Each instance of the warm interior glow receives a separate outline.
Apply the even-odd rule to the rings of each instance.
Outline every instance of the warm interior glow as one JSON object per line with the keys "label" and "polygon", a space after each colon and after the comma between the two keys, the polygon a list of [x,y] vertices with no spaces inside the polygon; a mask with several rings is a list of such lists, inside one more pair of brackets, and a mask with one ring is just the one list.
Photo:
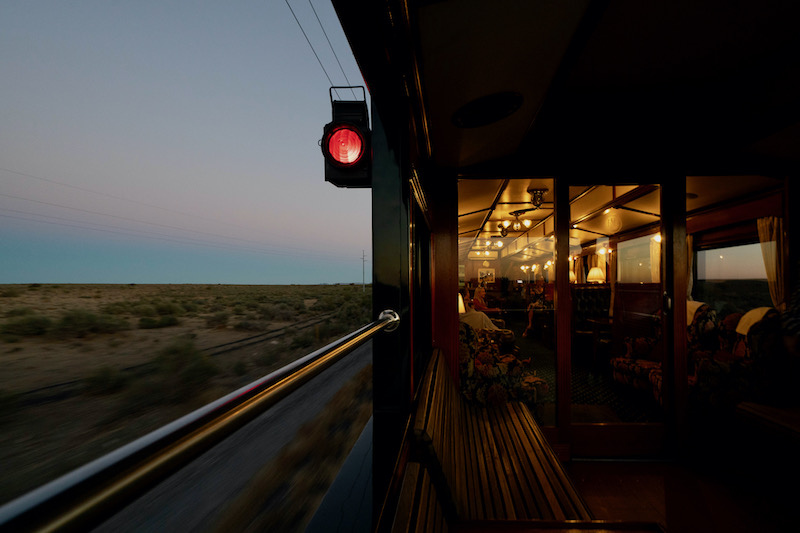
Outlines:
{"label": "warm interior glow", "polygon": [[459,314],[463,314],[466,313],[465,305],[464,302],[463,297],[461,293],[459,293],[458,296],[458,310]]}
{"label": "warm interior glow", "polygon": [[530,228],[532,224],[532,221],[527,219],[525,219],[524,221],[523,219],[523,224],[526,228]]}
{"label": "warm interior glow", "polygon": [[511,222],[507,220],[504,220],[502,223],[502,224],[504,228],[508,228],[511,224]]}
{"label": "warm interior glow", "polygon": [[662,242],[662,237],[660,233],[658,234],[657,234],[652,238],[656,241],[655,242],[659,243]]}
{"label": "warm interior glow", "polygon": [[569,279],[571,283],[575,283],[577,280],[576,273],[570,270],[569,273]]}

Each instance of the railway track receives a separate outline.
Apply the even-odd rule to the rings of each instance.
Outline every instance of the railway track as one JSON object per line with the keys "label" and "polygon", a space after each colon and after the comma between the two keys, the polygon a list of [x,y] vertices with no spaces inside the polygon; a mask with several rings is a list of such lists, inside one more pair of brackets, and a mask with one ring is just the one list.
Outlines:
{"label": "railway track", "polygon": [[[331,312],[316,317],[233,341],[206,348],[201,350],[209,356],[213,357],[279,338],[291,331],[304,330],[324,322],[333,316]],[[60,401],[80,394],[85,388],[86,379],[77,379],[49,385],[17,394],[17,401],[19,405],[26,407]],[[128,376],[144,375],[154,371],[155,367],[154,362],[148,362],[121,368],[120,372]]]}

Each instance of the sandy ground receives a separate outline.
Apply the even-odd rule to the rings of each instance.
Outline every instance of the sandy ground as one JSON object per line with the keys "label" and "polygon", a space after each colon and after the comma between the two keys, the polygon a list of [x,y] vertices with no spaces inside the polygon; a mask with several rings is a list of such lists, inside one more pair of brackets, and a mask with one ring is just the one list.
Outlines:
{"label": "sandy ground", "polygon": [[[118,392],[103,395],[82,393],[58,401],[35,405],[19,401],[28,391],[75,380],[84,380],[102,369],[120,369],[148,362],[161,350],[179,338],[191,338],[197,348],[208,348],[254,335],[260,331],[234,329],[233,325],[245,319],[268,330],[283,326],[287,322],[271,322],[258,316],[256,301],[267,302],[277,291],[264,286],[130,285],[42,285],[28,286],[0,285],[0,328],[24,310],[56,320],[66,311],[78,309],[100,314],[113,302],[195,302],[192,312],[181,313],[179,325],[157,329],[137,329],[137,315],[118,315],[130,322],[131,329],[110,334],[93,334],[80,338],[54,338],[50,336],[0,336],[0,468],[4,473],[0,480],[0,504],[24,493],[247,383],[292,360],[299,355],[287,346],[289,339],[272,341],[271,345],[246,348],[213,358],[220,373],[190,401],[130,410],[132,392],[136,389],[130,384]],[[228,327],[208,327],[207,318],[221,312],[231,315]],[[316,299],[300,293],[300,306],[312,307]],[[273,353],[269,365],[264,362],[265,350]]]}
{"label": "sandy ground", "polygon": [[[0,378],[0,389],[8,393],[23,393],[33,389],[86,377],[99,368],[106,367],[121,369],[149,361],[158,351],[178,337],[191,334],[197,347],[203,349],[250,336],[255,332],[239,331],[232,328],[210,328],[206,326],[206,315],[181,316],[181,325],[158,329],[132,329],[112,334],[98,334],[80,338],[55,339],[44,337],[24,337],[0,345],[3,368]],[[207,298],[206,286],[214,290],[215,286],[109,285],[68,285],[54,286],[44,285],[38,288],[23,288],[19,296],[0,299],[0,317],[14,309],[27,308],[56,321],[65,311],[80,309],[98,313],[109,303],[161,298],[175,299],[178,294],[190,299],[192,290]],[[135,328],[137,317],[124,316]],[[279,327],[281,322],[267,327]]]}

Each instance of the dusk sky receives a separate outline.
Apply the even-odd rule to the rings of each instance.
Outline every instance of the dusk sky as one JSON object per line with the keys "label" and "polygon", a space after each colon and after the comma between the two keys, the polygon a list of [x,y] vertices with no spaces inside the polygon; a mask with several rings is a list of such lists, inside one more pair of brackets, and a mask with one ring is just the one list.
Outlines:
{"label": "dusk sky", "polygon": [[[318,144],[324,124],[331,119],[328,75],[335,85],[364,84],[329,1],[286,0],[217,2],[177,1],[16,1],[0,2],[0,283],[233,283],[252,284],[361,283],[362,251],[371,258],[370,189],[338,189],[324,181],[323,160]],[[366,281],[371,281],[370,261],[366,261]],[[337,56],[332,53],[317,16]]]}

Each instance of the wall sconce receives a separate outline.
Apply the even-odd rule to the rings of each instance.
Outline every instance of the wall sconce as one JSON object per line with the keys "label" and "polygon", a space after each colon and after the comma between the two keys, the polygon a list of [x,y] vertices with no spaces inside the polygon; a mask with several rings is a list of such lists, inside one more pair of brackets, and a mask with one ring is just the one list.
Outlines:
{"label": "wall sconce", "polygon": [[592,267],[589,272],[587,276],[587,283],[605,283],[605,275],[603,271],[600,267]]}
{"label": "wall sconce", "polygon": [[465,305],[464,302],[463,297],[461,293],[458,293],[458,310],[459,314],[463,314],[466,313]]}

